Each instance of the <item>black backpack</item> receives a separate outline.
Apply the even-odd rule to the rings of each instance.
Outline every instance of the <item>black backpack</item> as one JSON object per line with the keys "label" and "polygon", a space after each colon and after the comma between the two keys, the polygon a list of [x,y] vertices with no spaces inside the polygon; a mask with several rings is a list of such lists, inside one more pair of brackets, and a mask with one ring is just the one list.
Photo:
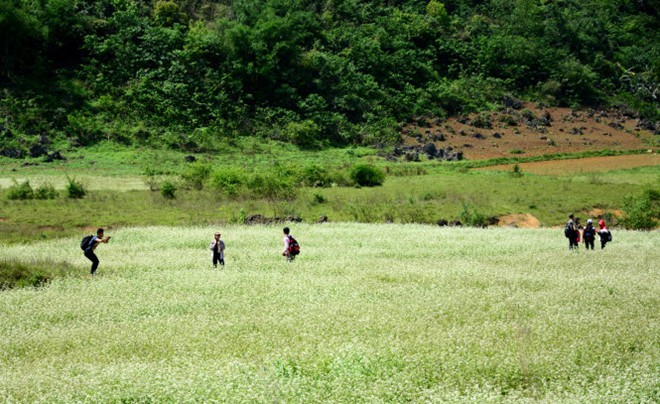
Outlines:
{"label": "black backpack", "polygon": [[86,235],[81,241],[81,242],[80,246],[83,251],[85,251],[89,248],[91,241],[94,237],[94,235]]}
{"label": "black backpack", "polygon": [[573,234],[574,230],[572,226],[568,224],[567,224],[564,229],[564,233],[565,237],[570,238]]}
{"label": "black backpack", "polygon": [[592,227],[585,227],[584,231],[583,236],[585,240],[593,240],[595,237],[595,229]]}
{"label": "black backpack", "polygon": [[291,255],[295,256],[300,254],[300,246],[293,236],[290,235],[288,236],[289,240],[289,245],[288,250]]}

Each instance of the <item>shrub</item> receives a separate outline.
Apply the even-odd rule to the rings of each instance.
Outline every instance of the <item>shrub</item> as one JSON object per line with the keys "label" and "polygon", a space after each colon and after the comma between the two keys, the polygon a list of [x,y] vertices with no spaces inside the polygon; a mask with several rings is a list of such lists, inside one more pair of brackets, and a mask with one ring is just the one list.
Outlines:
{"label": "shrub", "polygon": [[197,190],[202,190],[206,181],[208,180],[212,172],[210,164],[200,163],[194,163],[189,166],[181,176],[185,184]]}
{"label": "shrub", "polygon": [[510,173],[511,176],[515,178],[524,176],[523,175],[523,172],[519,165],[518,164],[514,164],[514,165],[511,172]]}
{"label": "shrub", "polygon": [[144,173],[145,177],[146,175],[145,184],[149,187],[150,191],[156,191],[159,189],[159,185],[157,180],[156,177],[158,173],[157,171],[149,167],[144,169]]}
{"label": "shrub", "polygon": [[34,195],[36,199],[44,200],[57,198],[58,193],[55,189],[52,184],[48,183],[44,183],[36,189]]}
{"label": "shrub", "polygon": [[624,198],[624,210],[625,214],[622,223],[626,228],[638,230],[650,230],[656,228],[660,220],[660,191],[649,189],[636,196],[629,195]]}
{"label": "shrub", "polygon": [[72,199],[82,199],[86,194],[84,187],[81,183],[74,178],[67,177],[68,183],[66,186],[67,196]]}
{"label": "shrub", "polygon": [[358,164],[353,167],[350,172],[350,177],[357,185],[370,187],[382,185],[385,179],[385,175],[383,171],[371,165],[363,164]]}
{"label": "shrub", "polygon": [[19,184],[15,179],[14,181],[14,185],[8,189],[7,198],[11,200],[23,200],[34,199],[34,192],[32,188],[27,180],[24,182]]}
{"label": "shrub", "polygon": [[216,189],[221,191],[229,196],[236,196],[241,186],[245,182],[244,176],[241,172],[235,169],[221,169],[213,173],[211,177],[211,186]]}
{"label": "shrub", "polygon": [[479,128],[488,129],[492,129],[493,126],[489,116],[485,113],[481,113],[476,117],[472,120],[472,126]]}
{"label": "shrub", "polygon": [[46,284],[55,277],[62,276],[70,269],[70,265],[66,262],[58,263],[46,261],[32,261],[28,262],[11,259],[2,259],[0,262],[0,290],[22,287],[37,287]]}
{"label": "shrub", "polygon": [[176,193],[177,189],[176,185],[169,181],[165,181],[161,186],[160,191],[162,196],[167,199],[173,199],[176,197]]}
{"label": "shrub", "polygon": [[296,189],[295,184],[291,176],[279,175],[268,172],[256,174],[250,178],[249,178],[246,185],[254,197],[258,198],[279,199],[285,199],[289,200],[294,199],[296,195],[295,191]]}
{"label": "shrub", "polygon": [[467,204],[463,204],[463,209],[459,215],[459,219],[464,225],[476,227],[485,227],[488,225],[488,221],[487,217],[483,214],[473,209]]}
{"label": "shrub", "polygon": [[328,171],[324,168],[314,164],[312,164],[303,168],[299,175],[300,181],[304,186],[315,187],[324,187],[330,184]]}
{"label": "shrub", "polygon": [[318,193],[314,193],[313,196],[313,204],[322,204],[326,202],[326,200],[324,196]]}

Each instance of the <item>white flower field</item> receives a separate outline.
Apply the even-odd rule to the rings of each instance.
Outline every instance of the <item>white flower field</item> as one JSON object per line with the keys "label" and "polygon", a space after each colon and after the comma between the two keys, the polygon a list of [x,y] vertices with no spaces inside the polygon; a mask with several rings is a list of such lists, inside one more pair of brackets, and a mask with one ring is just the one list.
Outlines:
{"label": "white flower field", "polygon": [[[586,402],[621,402],[652,403],[660,400],[660,232],[614,231],[614,241],[603,249],[570,251],[561,229],[500,229],[450,228],[422,225],[332,223],[321,225],[292,225],[292,233],[301,244],[302,254],[290,264],[282,256],[282,226],[189,227],[150,227],[107,230],[113,239],[96,250],[101,261],[96,278],[88,277],[90,263],[80,251],[78,237],[0,247],[0,258],[28,261],[46,259],[73,264],[76,272],[40,288],[14,289],[0,292],[0,402],[137,402]],[[226,268],[212,270],[209,243],[217,230],[226,244]]]}

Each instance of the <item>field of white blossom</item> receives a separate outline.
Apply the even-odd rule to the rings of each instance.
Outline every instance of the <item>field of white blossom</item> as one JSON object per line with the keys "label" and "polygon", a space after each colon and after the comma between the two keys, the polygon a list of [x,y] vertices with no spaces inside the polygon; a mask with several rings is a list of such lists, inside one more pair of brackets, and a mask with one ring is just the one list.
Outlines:
{"label": "field of white blossom", "polygon": [[[127,228],[106,232],[114,238],[96,250],[101,262],[96,278],[87,276],[89,264],[78,245],[79,239],[46,240],[27,245],[0,246],[0,255],[7,259],[68,261],[76,270],[43,288],[0,291],[0,402],[507,402],[660,402],[660,232],[614,231],[614,241],[603,250],[570,252],[561,229],[500,229],[444,228],[420,225],[352,224],[292,225],[292,232],[303,248],[298,260],[288,264],[282,256],[282,227],[174,228],[167,227]],[[212,270],[208,245],[215,230],[221,231],[227,247],[225,269]]]}

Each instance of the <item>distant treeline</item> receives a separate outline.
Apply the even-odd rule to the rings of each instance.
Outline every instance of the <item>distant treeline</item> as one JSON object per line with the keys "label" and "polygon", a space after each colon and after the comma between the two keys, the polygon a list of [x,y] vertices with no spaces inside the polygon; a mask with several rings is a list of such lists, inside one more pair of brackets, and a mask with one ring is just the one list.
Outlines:
{"label": "distant treeline", "polygon": [[557,106],[624,106],[629,112],[657,121],[660,74],[660,2],[653,0],[371,0],[156,0],[0,0],[0,154],[26,155],[38,145],[39,149],[87,145],[105,139],[128,144],[172,147],[191,151],[214,150],[238,135],[261,136],[307,146],[387,143],[397,141],[400,124],[420,115],[442,117],[496,107],[506,95]]}

